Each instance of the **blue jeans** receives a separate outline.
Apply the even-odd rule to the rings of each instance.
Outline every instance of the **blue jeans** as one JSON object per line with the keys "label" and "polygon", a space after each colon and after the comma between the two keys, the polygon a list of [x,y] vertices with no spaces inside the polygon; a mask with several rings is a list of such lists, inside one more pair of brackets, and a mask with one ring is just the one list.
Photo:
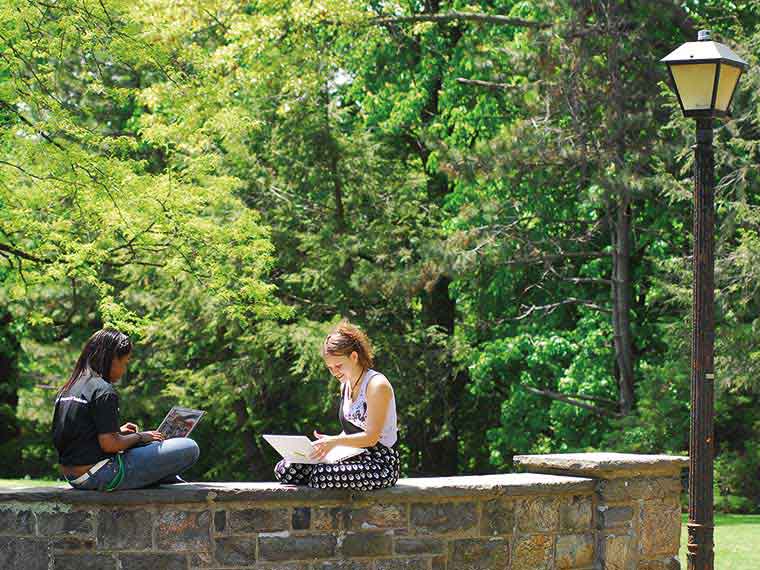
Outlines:
{"label": "blue jeans", "polygon": [[[193,465],[199,457],[199,447],[194,440],[187,438],[173,438],[160,442],[153,442],[147,445],[135,447],[124,451],[122,457],[124,468],[124,476],[121,482],[115,490],[121,490],[142,488],[171,478]],[[119,466],[115,455],[102,467],[81,484],[75,485],[68,481],[76,489],[105,491],[106,487],[118,474]]]}

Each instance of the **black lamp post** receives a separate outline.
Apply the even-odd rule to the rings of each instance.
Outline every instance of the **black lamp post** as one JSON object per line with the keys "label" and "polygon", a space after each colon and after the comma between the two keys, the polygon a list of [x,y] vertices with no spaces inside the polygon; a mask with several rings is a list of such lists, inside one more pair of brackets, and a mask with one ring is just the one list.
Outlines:
{"label": "black lamp post", "polygon": [[691,383],[691,406],[689,454],[689,509],[687,557],[689,570],[713,570],[714,554],[713,545],[714,371],[714,183],[713,118],[727,116],[741,74],[749,65],[725,45],[710,40],[710,31],[703,30],[698,33],[698,41],[685,43],[660,61],[667,64],[684,116],[696,118],[696,137],[694,169],[695,193],[693,223],[694,241],[693,264],[694,272]]}

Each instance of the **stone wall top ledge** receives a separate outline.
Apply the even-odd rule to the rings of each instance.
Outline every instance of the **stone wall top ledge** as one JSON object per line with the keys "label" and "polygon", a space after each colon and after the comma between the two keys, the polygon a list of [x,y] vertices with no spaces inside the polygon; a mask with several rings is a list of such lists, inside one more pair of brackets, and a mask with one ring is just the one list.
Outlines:
{"label": "stone wall top ledge", "polygon": [[323,504],[394,502],[406,502],[441,498],[543,495],[550,494],[582,494],[594,492],[594,480],[585,478],[541,474],[522,473],[516,474],[430,478],[401,479],[396,487],[370,492],[355,492],[339,490],[323,490],[268,483],[192,483],[163,486],[157,488],[106,493],[73,490],[64,485],[47,487],[9,488],[0,489],[0,509],[3,503],[34,502],[55,502],[76,505],[117,505],[176,504],[219,502],[241,502]]}
{"label": "stone wall top ledge", "polygon": [[688,466],[688,456],[654,455],[616,453],[567,453],[563,454],[529,455],[514,456],[514,463],[533,473],[557,473],[602,479],[665,476],[677,476],[682,469]]}

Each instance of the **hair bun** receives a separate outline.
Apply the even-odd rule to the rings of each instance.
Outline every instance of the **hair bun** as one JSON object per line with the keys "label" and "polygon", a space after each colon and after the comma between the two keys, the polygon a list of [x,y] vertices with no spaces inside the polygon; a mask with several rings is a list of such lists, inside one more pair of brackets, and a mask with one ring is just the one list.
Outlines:
{"label": "hair bun", "polygon": [[347,319],[342,319],[331,331],[324,340],[321,353],[323,357],[327,355],[340,356],[350,355],[352,352],[356,352],[363,367],[368,368],[373,365],[374,353],[367,335],[358,327],[349,322]]}

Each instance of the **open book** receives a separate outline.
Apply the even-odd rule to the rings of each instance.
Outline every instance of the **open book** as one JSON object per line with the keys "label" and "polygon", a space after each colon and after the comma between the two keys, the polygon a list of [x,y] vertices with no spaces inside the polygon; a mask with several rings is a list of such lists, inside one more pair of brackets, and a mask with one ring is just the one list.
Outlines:
{"label": "open book", "polygon": [[271,435],[263,435],[263,437],[283,458],[292,463],[312,464],[327,463],[329,464],[336,463],[365,452],[366,449],[346,446],[336,446],[328,452],[323,459],[318,461],[311,458],[314,451],[313,443],[305,436]]}

